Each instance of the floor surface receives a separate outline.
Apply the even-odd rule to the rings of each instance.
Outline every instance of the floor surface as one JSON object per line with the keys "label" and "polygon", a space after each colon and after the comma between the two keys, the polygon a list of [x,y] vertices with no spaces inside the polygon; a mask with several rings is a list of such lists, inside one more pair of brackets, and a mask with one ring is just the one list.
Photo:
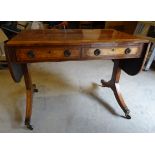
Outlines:
{"label": "floor surface", "polygon": [[145,72],[143,71],[139,74],[135,76],[128,76],[126,73],[122,72],[120,83],[122,93],[127,104],[131,112],[132,119],[128,120],[122,117],[124,114],[114,98],[113,92],[108,88],[99,87],[101,78],[106,80],[110,80],[113,64],[111,61],[93,61],[67,62],[39,63],[31,64],[32,79],[40,91],[34,95],[32,123],[34,130],[30,131],[24,127],[25,103],[25,90],[23,78],[20,83],[15,83],[12,79],[8,70],[0,70],[0,132],[29,132],[27,133],[36,132],[63,132],[67,133],[84,132],[102,132],[106,133],[125,132],[155,132],[155,71],[149,71]]}

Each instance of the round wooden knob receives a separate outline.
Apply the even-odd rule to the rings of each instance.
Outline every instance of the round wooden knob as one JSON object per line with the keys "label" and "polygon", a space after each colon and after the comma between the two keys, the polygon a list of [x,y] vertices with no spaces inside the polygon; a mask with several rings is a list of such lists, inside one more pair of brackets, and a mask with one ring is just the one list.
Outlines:
{"label": "round wooden knob", "polygon": [[97,48],[94,52],[95,57],[96,56],[100,55],[101,51],[98,49]]}
{"label": "round wooden knob", "polygon": [[30,58],[35,58],[35,55],[33,51],[31,50],[27,52],[27,56]]}
{"label": "round wooden knob", "polygon": [[125,50],[125,54],[128,54],[132,51],[130,50],[132,49],[128,48],[126,49]]}
{"label": "round wooden knob", "polygon": [[68,57],[72,54],[71,53],[69,50],[65,50],[64,52],[64,56],[67,57]]}

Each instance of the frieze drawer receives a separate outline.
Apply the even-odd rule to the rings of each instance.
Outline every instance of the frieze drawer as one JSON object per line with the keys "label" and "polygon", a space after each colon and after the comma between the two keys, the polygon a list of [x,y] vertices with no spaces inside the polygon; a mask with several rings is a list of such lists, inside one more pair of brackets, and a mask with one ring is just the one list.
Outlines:
{"label": "frieze drawer", "polygon": [[79,59],[80,57],[80,48],[70,48],[72,49],[68,48],[36,48],[24,49],[20,48],[22,49],[18,49],[16,52],[17,61],[42,61],[46,60],[44,61],[50,60],[48,61],[57,60],[67,60],[71,59],[69,60]]}
{"label": "frieze drawer", "polygon": [[101,58],[106,58],[107,60],[108,56],[110,58],[116,59],[115,58],[119,59],[117,58],[132,58],[139,57],[140,55],[140,51],[139,47],[135,46],[137,47],[124,47],[108,48],[83,48],[82,53],[82,57],[85,58],[90,58],[94,59]]}

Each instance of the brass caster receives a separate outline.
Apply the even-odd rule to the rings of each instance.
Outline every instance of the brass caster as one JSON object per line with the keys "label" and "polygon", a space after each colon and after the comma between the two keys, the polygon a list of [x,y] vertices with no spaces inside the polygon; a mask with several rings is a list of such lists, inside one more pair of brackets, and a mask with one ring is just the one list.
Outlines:
{"label": "brass caster", "polygon": [[131,116],[129,114],[125,114],[125,116],[127,119],[131,119]]}
{"label": "brass caster", "polygon": [[125,118],[127,119],[131,119],[131,116],[129,115],[130,111],[128,108],[125,108],[124,113],[125,111]]}
{"label": "brass caster", "polygon": [[29,119],[25,119],[25,123],[26,127],[30,130],[33,130],[33,128],[31,124],[30,125],[30,120]]}
{"label": "brass caster", "polygon": [[33,130],[33,129],[32,125],[28,124],[26,126],[29,130]]}

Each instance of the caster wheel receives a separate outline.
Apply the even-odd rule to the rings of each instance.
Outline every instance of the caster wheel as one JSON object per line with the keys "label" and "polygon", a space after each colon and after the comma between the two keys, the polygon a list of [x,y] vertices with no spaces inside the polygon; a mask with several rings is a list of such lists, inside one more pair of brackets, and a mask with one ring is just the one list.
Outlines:
{"label": "caster wheel", "polygon": [[29,130],[33,130],[33,129],[32,125],[28,124],[27,127]]}
{"label": "caster wheel", "polygon": [[127,108],[123,108],[125,109],[123,110],[125,114],[125,118],[127,119],[131,119],[131,117],[129,113],[130,113],[130,110],[126,107]]}
{"label": "caster wheel", "polygon": [[128,119],[131,119],[131,116],[128,114],[127,114],[124,116]]}

